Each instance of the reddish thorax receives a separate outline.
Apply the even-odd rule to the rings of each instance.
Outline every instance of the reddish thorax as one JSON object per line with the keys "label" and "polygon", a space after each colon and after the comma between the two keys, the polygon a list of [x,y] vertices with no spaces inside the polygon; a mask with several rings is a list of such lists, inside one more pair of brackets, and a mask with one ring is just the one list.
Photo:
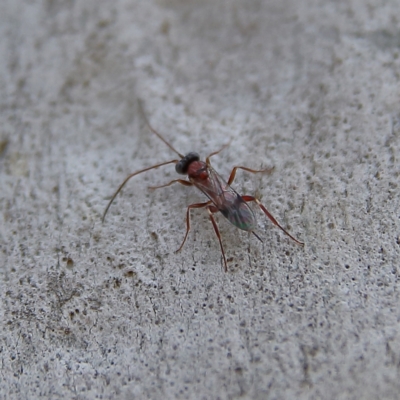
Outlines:
{"label": "reddish thorax", "polygon": [[192,161],[188,167],[187,174],[189,178],[189,179],[193,179],[195,181],[203,181],[208,179],[209,175],[207,165],[204,161]]}

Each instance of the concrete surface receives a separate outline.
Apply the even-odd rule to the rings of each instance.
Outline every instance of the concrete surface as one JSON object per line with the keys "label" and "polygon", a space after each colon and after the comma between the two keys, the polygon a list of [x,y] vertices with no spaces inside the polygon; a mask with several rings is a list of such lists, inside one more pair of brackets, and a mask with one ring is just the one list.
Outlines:
{"label": "concrete surface", "polygon": [[[175,399],[398,399],[400,390],[399,258],[400,254],[399,184],[400,116],[400,5],[399,1],[177,0],[118,0],[37,1],[3,0],[0,18],[0,127],[1,370],[0,398],[5,399]],[[192,231],[181,253],[173,253],[184,237],[186,205],[205,200],[197,190],[176,186],[149,192],[146,186],[166,183],[176,176],[172,165],[135,177],[118,197],[102,226],[100,218],[109,198],[128,173],[176,156],[145,127],[137,107],[137,98],[143,99],[150,122],[181,152],[198,151],[204,156],[232,140],[230,147],[212,159],[214,167],[225,177],[235,164],[255,168],[276,166],[272,175],[254,176],[240,171],[233,186],[238,192],[257,195],[282,224],[306,243],[304,250],[291,241],[257,211],[261,243],[217,217],[229,263],[229,272],[224,274],[217,240],[204,210],[193,211]]]}

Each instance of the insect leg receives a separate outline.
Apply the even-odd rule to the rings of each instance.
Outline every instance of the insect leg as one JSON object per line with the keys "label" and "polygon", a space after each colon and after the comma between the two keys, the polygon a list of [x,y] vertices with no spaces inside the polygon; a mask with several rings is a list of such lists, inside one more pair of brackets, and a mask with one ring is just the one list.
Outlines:
{"label": "insect leg", "polygon": [[261,203],[258,199],[252,196],[244,195],[242,197],[244,201],[249,202],[253,201],[257,203],[258,205],[269,219],[271,220],[271,222],[279,228],[288,236],[293,240],[300,245],[304,246],[304,243],[299,241],[286,231],[277,221]]}
{"label": "insect leg", "polygon": [[172,160],[170,161],[164,162],[144,169],[140,170],[129,175],[122,183],[112,197],[107,206],[103,214],[102,221],[103,222],[104,222],[107,212],[114,200],[118,194],[129,180],[133,177],[141,173],[148,171],[152,169],[155,169],[162,166],[170,164],[175,163],[175,164],[179,162],[179,160]]}
{"label": "insect leg", "polygon": [[235,166],[232,170],[230,176],[228,180],[228,185],[232,185],[231,184],[235,178],[236,173],[237,169],[241,169],[248,172],[255,173],[270,173],[273,171],[274,167],[260,170],[254,170],[246,167],[240,166]]}
{"label": "insect leg", "polygon": [[226,148],[227,147],[229,146],[232,140],[229,141],[229,142],[224,145],[217,151],[213,152],[209,155],[206,157],[206,161],[207,165],[210,165],[210,158],[215,155],[216,155]]}
{"label": "insect leg", "polygon": [[213,216],[213,213],[215,213],[219,211],[215,206],[209,205],[207,208],[207,210],[209,214],[210,219],[213,225],[213,227],[219,241],[220,247],[223,257],[225,269],[225,272],[229,271],[228,270],[227,265],[227,261],[226,259],[224,250],[223,245],[221,240],[221,236],[217,225],[215,220]]}
{"label": "insect leg", "polygon": [[177,180],[173,180],[166,184],[158,186],[149,186],[148,189],[153,190],[169,186],[175,183],[179,183],[185,186],[190,186],[194,185],[190,182],[182,179],[175,179]]}
{"label": "insect leg", "polygon": [[209,204],[210,206],[211,201],[206,201],[208,202],[192,204],[187,207],[186,218],[186,224],[187,226],[186,233],[181,245],[180,246],[175,252],[179,252],[182,248],[187,238],[188,234],[190,230],[190,211],[191,209],[207,207]]}

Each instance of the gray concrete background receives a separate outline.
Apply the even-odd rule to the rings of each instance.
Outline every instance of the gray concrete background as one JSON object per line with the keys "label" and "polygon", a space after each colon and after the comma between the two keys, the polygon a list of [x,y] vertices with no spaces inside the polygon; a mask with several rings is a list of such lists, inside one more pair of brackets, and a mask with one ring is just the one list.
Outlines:
{"label": "gray concrete background", "polygon": [[[1,399],[64,398],[296,399],[398,399],[400,389],[399,259],[400,253],[399,187],[400,107],[400,5],[399,1],[189,0],[120,1],[90,0],[9,1],[3,1],[0,16],[0,167],[1,355],[0,394]],[[218,243],[204,211],[193,211],[193,229],[182,252],[174,254],[184,235],[186,206],[205,198],[192,188],[170,187],[151,193],[145,187],[165,183],[176,176],[172,165],[135,177],[117,199],[103,225],[100,217],[112,193],[128,173],[176,156],[145,127],[137,107],[137,98],[143,99],[150,122],[181,152],[198,151],[204,156],[232,139],[231,146],[213,159],[213,166],[225,177],[236,164],[257,168],[275,166],[273,174],[261,177],[239,172],[234,187],[238,192],[258,195],[274,216],[307,246],[296,246],[257,211],[261,243],[230,225],[221,216],[217,217],[229,263],[229,273],[223,273]]]}

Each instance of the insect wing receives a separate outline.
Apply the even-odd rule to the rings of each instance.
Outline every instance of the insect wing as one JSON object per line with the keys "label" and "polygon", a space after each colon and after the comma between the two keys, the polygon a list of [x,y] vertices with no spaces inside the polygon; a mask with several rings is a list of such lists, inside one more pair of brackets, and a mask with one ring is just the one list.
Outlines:
{"label": "insect wing", "polygon": [[203,181],[192,181],[214,204],[223,215],[235,226],[240,229],[247,231],[251,231],[255,228],[256,222],[254,214],[249,206],[237,192],[229,186],[227,182],[210,166],[207,166],[208,174],[208,178]]}

